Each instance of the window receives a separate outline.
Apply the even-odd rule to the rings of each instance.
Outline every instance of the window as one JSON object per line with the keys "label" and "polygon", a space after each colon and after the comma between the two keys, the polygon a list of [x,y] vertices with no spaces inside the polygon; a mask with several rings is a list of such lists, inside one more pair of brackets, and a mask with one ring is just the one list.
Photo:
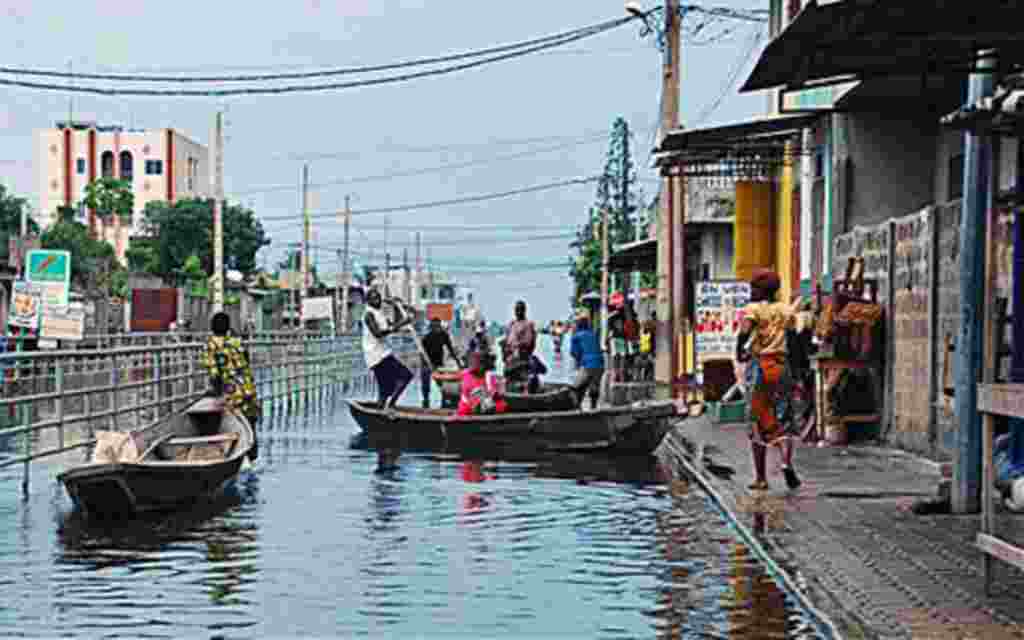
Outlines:
{"label": "window", "polygon": [[86,160],[83,158],[78,158],[76,161],[76,170],[77,174],[81,175],[85,174],[86,168]]}
{"label": "window", "polygon": [[120,154],[120,180],[131,181],[133,178],[133,159],[131,153],[128,151],[122,151]]}
{"label": "window", "polygon": [[947,197],[947,201],[950,201],[962,198],[963,194],[964,170],[964,154],[958,154],[951,157],[949,163]]}
{"label": "window", "polygon": [[190,157],[187,160],[187,190],[192,192],[195,170],[195,160]]}
{"label": "window", "polygon": [[101,178],[114,178],[114,154],[110,151],[105,151],[101,156]]}
{"label": "window", "polygon": [[162,160],[145,160],[145,171],[146,175],[162,175]]}

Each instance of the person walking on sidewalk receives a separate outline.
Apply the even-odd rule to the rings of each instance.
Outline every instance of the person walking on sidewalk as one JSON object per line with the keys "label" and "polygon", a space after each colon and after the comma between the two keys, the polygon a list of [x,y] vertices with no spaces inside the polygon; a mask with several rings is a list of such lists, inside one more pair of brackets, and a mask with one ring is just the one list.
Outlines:
{"label": "person walking on sidewalk", "polygon": [[749,487],[753,490],[764,490],[768,488],[766,474],[768,446],[778,446],[782,457],[783,471],[789,489],[797,489],[801,484],[793,465],[793,429],[796,421],[791,420],[781,423],[776,413],[778,405],[785,403],[786,383],[786,330],[794,325],[794,317],[789,304],[774,301],[780,286],[780,278],[775,272],[762,269],[755,272],[751,280],[751,302],[745,307],[737,344],[737,360],[748,361],[747,378],[753,422],[750,438],[755,472],[755,482]]}

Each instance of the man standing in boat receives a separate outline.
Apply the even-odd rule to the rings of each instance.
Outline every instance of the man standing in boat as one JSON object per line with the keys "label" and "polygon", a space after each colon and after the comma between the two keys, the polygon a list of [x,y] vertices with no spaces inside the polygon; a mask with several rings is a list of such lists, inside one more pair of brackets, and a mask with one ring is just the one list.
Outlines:
{"label": "man standing in boat", "polygon": [[208,371],[211,393],[222,398],[224,410],[239,413],[247,419],[253,431],[253,445],[249,453],[250,462],[258,458],[257,426],[262,416],[262,408],[257,397],[251,366],[239,339],[230,335],[230,317],[222,311],[214,314],[211,318],[210,324],[212,334],[208,339],[200,358],[201,364]]}
{"label": "man standing in boat", "polygon": [[378,404],[380,408],[393,407],[414,377],[411,371],[396,358],[385,340],[387,336],[396,333],[411,323],[412,319],[408,317],[393,322],[383,311],[381,293],[376,289],[372,289],[367,296],[367,310],[363,319],[364,326],[362,343],[365,359],[368,367],[374,374],[378,387]]}
{"label": "man standing in boat", "polygon": [[432,372],[443,368],[445,359],[445,348],[456,362],[461,361],[453,345],[449,334],[443,327],[440,318],[431,318],[428,331],[421,341],[425,353],[429,361],[422,358],[421,369],[421,387],[423,408],[429,408],[432,380]]}
{"label": "man standing in boat", "polygon": [[530,357],[536,348],[536,330],[533,323],[526,318],[526,303],[521,300],[516,302],[514,309],[515,319],[508,324],[503,351],[504,361],[504,375],[509,384],[509,391],[526,392],[530,373]]}

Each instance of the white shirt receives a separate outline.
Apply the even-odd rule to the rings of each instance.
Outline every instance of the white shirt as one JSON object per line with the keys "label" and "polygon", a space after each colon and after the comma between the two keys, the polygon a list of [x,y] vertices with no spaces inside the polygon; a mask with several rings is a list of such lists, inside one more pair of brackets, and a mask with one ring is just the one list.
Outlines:
{"label": "white shirt", "polygon": [[[393,354],[385,339],[379,338],[373,335],[368,325],[364,321],[364,329],[362,342],[365,360],[370,369],[378,364],[384,359]],[[390,320],[382,310],[371,307],[367,307],[367,315],[372,314],[379,330],[385,330],[391,327]]]}

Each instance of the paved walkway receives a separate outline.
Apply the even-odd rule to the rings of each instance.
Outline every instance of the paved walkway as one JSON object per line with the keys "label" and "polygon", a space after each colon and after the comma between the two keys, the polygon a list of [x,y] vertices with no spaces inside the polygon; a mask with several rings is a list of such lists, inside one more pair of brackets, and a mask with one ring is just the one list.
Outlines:
{"label": "paved walkway", "polygon": [[[665,441],[660,453],[675,469],[696,471],[740,525],[746,528],[810,602],[829,617],[847,638],[971,638],[990,640],[1024,637],[1024,573],[997,561],[992,597],[985,596],[981,555],[972,544],[979,526],[979,516],[916,515],[909,510],[913,502],[935,495],[941,476],[916,458],[891,450],[874,447],[815,447],[807,444],[797,450],[796,463],[804,486],[789,492],[779,471],[776,452],[769,453],[769,492],[753,492],[747,489],[753,479],[746,425],[715,425],[706,417],[682,420]],[[1024,544],[1024,515],[1000,514],[1000,535]],[[737,472],[728,481],[711,474],[696,458],[699,451],[718,465],[732,467]]]}

